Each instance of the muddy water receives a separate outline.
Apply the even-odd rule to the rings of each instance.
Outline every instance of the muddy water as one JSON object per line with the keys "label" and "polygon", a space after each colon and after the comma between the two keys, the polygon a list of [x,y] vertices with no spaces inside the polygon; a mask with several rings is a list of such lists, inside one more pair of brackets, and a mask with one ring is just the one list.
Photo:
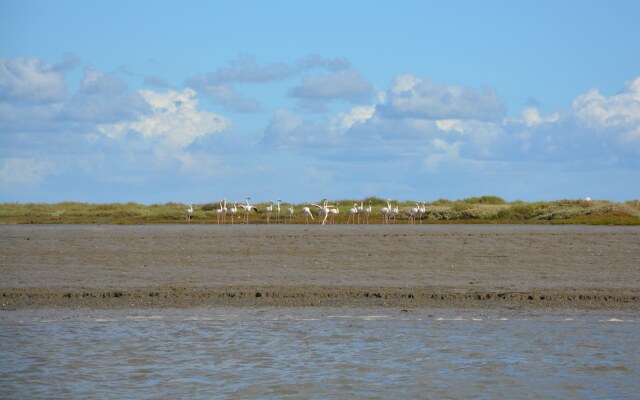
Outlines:
{"label": "muddy water", "polygon": [[566,312],[526,313],[505,311],[417,310],[406,312],[386,309],[314,308],[228,308],[194,309],[125,310],[21,310],[0,312],[0,397],[6,398],[363,398],[635,398],[640,390],[636,372],[640,370],[640,319],[637,314],[602,312]]}

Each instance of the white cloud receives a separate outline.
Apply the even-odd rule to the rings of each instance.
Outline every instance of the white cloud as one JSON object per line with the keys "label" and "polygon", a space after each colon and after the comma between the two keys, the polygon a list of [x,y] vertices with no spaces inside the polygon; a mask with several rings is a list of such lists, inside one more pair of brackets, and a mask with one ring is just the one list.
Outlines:
{"label": "white cloud", "polygon": [[493,121],[501,119],[505,113],[505,107],[495,91],[489,88],[479,91],[470,87],[440,84],[428,79],[424,80],[411,75],[400,75],[394,79],[386,99],[386,103],[379,106],[380,111],[390,118],[417,118],[438,120],[449,119],[473,119],[487,121]]}
{"label": "white cloud", "polygon": [[171,89],[167,92],[160,93],[150,90],[139,90],[140,94],[151,108],[151,114],[142,116],[137,121],[103,125],[98,126],[99,131],[111,138],[121,138],[129,132],[134,132],[147,139],[157,140],[164,146],[175,149],[184,149],[197,139],[224,130],[230,125],[230,121],[222,115],[197,110],[198,100],[196,92],[188,88],[180,92]]}
{"label": "white cloud", "polygon": [[9,59],[0,58],[0,101],[5,101],[25,103],[33,103],[54,102],[63,100],[66,96],[66,88],[64,80],[63,70],[53,64],[41,61],[35,57],[26,58],[18,57]]}
{"label": "white cloud", "polygon": [[125,83],[121,80],[92,68],[86,68],[79,89],[65,105],[60,117],[73,122],[82,121],[92,123],[110,123],[118,121],[130,121],[149,111],[146,103],[139,93],[130,93]]}
{"label": "white cloud", "polygon": [[259,65],[253,56],[242,56],[228,62],[228,66],[206,73],[194,76],[186,79],[186,85],[204,93],[212,100],[229,108],[234,111],[244,113],[254,113],[261,110],[261,103],[257,100],[240,94],[232,84],[238,83],[247,83],[260,84],[287,79],[304,70],[315,68],[340,68],[343,62],[336,60],[328,60],[318,56],[311,56],[300,60],[293,65],[282,63],[276,63],[264,65]]}
{"label": "white cloud", "polygon": [[363,123],[373,117],[375,112],[375,106],[364,106],[360,107],[355,107],[351,109],[349,113],[339,113],[334,124],[339,129],[343,129],[343,130],[351,128],[354,124],[359,123]]}
{"label": "white cloud", "polygon": [[606,97],[599,93],[598,89],[593,89],[573,101],[571,110],[577,121],[589,128],[597,130],[613,130],[623,144],[633,145],[640,153],[640,76],[626,83],[622,91],[618,94]]}
{"label": "white cloud", "polygon": [[247,113],[251,113],[258,112],[262,108],[260,102],[254,99],[239,94],[234,87],[228,84],[220,84],[216,85],[209,85],[203,88],[202,90],[215,101],[228,107],[238,112]]}
{"label": "white cloud", "polygon": [[291,88],[288,93],[292,97],[309,100],[320,100],[324,101],[329,100],[340,99],[355,103],[365,101],[370,99],[374,93],[374,88],[358,72],[353,69],[343,69],[326,75],[309,76],[303,79],[301,85]]}
{"label": "white cloud", "polygon": [[317,54],[314,54],[300,59],[295,63],[295,67],[296,71],[300,72],[313,69],[325,69],[329,71],[335,71],[343,69],[349,68],[349,62],[345,59],[328,59],[321,56]]}
{"label": "white cloud", "polygon": [[560,117],[558,112],[546,117],[541,116],[538,109],[533,107],[524,109],[520,114],[521,119],[524,124],[529,127],[545,123],[558,121]]}
{"label": "white cloud", "polygon": [[[432,170],[444,163],[476,168],[489,162],[543,162],[612,165],[637,164],[637,155],[640,151],[640,78],[629,82],[621,93],[606,97],[595,91],[577,97],[570,108],[543,116],[537,108],[529,107],[513,118],[480,118],[483,109],[494,110],[496,117],[503,112],[503,106],[494,92],[478,92],[473,89],[429,83],[408,74],[397,77],[383,97],[389,99],[386,104],[353,108],[322,121],[311,122],[285,110],[280,110],[271,122],[265,133],[265,143],[288,149],[299,148],[320,158],[358,162],[420,157],[426,170]],[[411,107],[434,103],[431,110],[410,112]],[[450,96],[449,104],[435,104],[438,98]],[[457,117],[435,118],[448,115]]]}
{"label": "white cloud", "polygon": [[444,119],[442,120],[436,120],[436,124],[439,129],[446,132],[450,131],[454,131],[460,133],[464,133],[466,128],[465,122],[461,120],[451,119]]}
{"label": "white cloud", "polygon": [[312,55],[299,59],[294,64],[280,63],[275,63],[263,65],[259,65],[253,56],[244,55],[229,61],[227,67],[219,68],[211,72],[195,76],[187,79],[187,85],[199,88],[210,85],[216,86],[221,84],[238,83],[262,83],[286,79],[305,71],[315,69],[325,69],[331,71],[336,71],[348,68],[350,63],[343,59],[327,59],[317,55]]}
{"label": "white cloud", "polygon": [[410,74],[403,74],[395,77],[393,81],[391,86],[390,91],[392,95],[399,95],[405,92],[409,92],[413,90],[416,86],[423,82],[422,80]]}
{"label": "white cloud", "polygon": [[187,84],[196,86],[209,85],[216,85],[234,82],[242,82],[261,83],[288,78],[297,72],[295,68],[285,63],[277,63],[265,65],[259,65],[253,56],[242,56],[229,62],[226,68],[219,68],[209,73],[196,76],[187,80]]}

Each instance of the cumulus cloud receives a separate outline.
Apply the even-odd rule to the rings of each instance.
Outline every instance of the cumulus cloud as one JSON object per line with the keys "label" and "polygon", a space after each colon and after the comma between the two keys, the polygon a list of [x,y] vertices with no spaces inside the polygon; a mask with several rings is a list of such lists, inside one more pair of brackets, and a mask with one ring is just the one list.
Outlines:
{"label": "cumulus cloud", "polygon": [[638,165],[640,151],[640,77],[626,83],[619,93],[609,96],[602,95],[597,89],[592,89],[574,99],[569,107],[546,116],[541,115],[537,109],[532,107],[523,110],[517,118],[505,120],[501,125],[496,138],[490,142],[496,158],[512,160],[532,160],[561,163],[566,162],[580,162],[595,165],[611,166],[616,165]]}
{"label": "cumulus cloud", "polygon": [[375,112],[375,106],[362,106],[352,108],[349,113],[339,113],[334,120],[333,125],[338,127],[338,129],[348,129],[356,124],[365,122],[373,117]]}
{"label": "cumulus cloud", "polygon": [[280,63],[275,63],[263,65],[259,65],[253,56],[247,56],[245,55],[229,61],[227,67],[219,68],[209,73],[203,74],[187,79],[187,86],[215,85],[233,83],[262,83],[280,80],[289,78],[303,71],[314,69],[325,69],[333,71],[347,68],[349,64],[346,60],[338,59],[327,59],[317,55],[312,55],[298,60],[292,64]]}
{"label": "cumulus cloud", "polygon": [[240,94],[235,88],[234,84],[262,84],[291,78],[303,72],[318,69],[335,72],[350,68],[348,62],[343,59],[328,59],[315,54],[301,59],[291,64],[283,63],[276,63],[261,65],[251,56],[242,56],[230,61],[226,67],[220,68],[208,73],[200,74],[185,80],[187,86],[205,94],[214,101],[238,112],[250,113],[261,111],[261,105],[259,101]]}
{"label": "cumulus cloud", "polygon": [[224,105],[235,111],[242,112],[257,112],[261,107],[257,100],[240,95],[232,85],[234,83],[263,83],[287,78],[295,74],[295,67],[282,63],[259,65],[253,57],[243,56],[229,62],[227,67],[217,69],[211,72],[199,75],[186,79],[186,85],[204,93],[217,103]]}
{"label": "cumulus cloud", "polygon": [[148,112],[147,104],[139,94],[130,92],[124,82],[108,74],[103,73],[93,68],[87,68],[78,90],[66,105],[61,114],[62,118],[78,121],[89,121],[93,123],[108,123],[118,121],[135,119],[141,114]]}
{"label": "cumulus cloud", "polygon": [[42,61],[35,57],[26,58],[18,57],[9,59],[0,58],[0,101],[4,102],[31,103],[40,103],[55,102],[64,100],[67,94],[64,79],[64,65],[56,65]]}
{"label": "cumulus cloud", "polygon": [[386,97],[386,103],[379,106],[381,112],[388,118],[417,118],[437,120],[442,119],[474,119],[486,121],[497,121],[505,115],[505,107],[494,89],[488,88],[479,91],[470,87],[440,84],[428,79],[421,79],[411,75],[401,75],[395,79]]}
{"label": "cumulus cloud", "polygon": [[[445,85],[423,80],[412,75],[403,75],[396,78],[388,91],[381,96],[384,101],[382,105],[359,106],[325,119],[312,123],[281,109],[270,123],[265,133],[265,143],[290,148],[298,147],[320,158],[364,161],[374,161],[406,158],[420,160],[425,171],[435,171],[440,166],[446,164],[477,168],[484,164],[530,162],[569,163],[573,165],[637,165],[640,152],[640,77],[628,82],[620,93],[610,96],[603,95],[595,89],[577,97],[569,107],[544,115],[535,107],[527,107],[514,117],[504,116],[504,107],[493,90],[477,91],[471,88]],[[440,105],[436,99],[444,99]]]}
{"label": "cumulus cloud", "polygon": [[70,98],[67,94],[67,89],[64,79],[66,73],[77,65],[78,61],[74,55],[66,55],[60,63],[54,64],[40,61],[36,58],[3,60],[1,70],[0,118],[3,122],[0,130],[11,132],[50,132],[88,131],[95,130],[95,123],[106,123],[133,119],[148,110],[146,103],[137,93],[130,93],[123,81],[93,68],[86,68],[78,89]]}
{"label": "cumulus cloud", "polygon": [[296,71],[300,72],[309,70],[314,69],[324,69],[330,71],[336,71],[349,68],[349,62],[345,59],[328,59],[316,54],[299,59],[295,64]]}
{"label": "cumulus cloud", "polygon": [[244,83],[262,83],[276,80],[280,80],[291,76],[296,73],[295,67],[282,63],[276,63],[265,65],[259,65],[253,56],[242,56],[237,59],[230,60],[227,67],[217,69],[213,71],[187,80],[187,84],[193,83],[197,84],[202,83],[209,85],[215,85],[223,83],[239,82]]}
{"label": "cumulus cloud", "polygon": [[208,85],[204,91],[208,96],[217,102],[226,106],[238,112],[245,113],[252,113],[260,111],[262,107],[259,101],[242,95],[231,85],[227,84],[220,84],[218,85]]}
{"label": "cumulus cloud", "polygon": [[146,139],[159,142],[163,148],[176,149],[184,149],[199,138],[222,131],[230,125],[229,120],[222,115],[197,110],[198,97],[196,92],[189,87],[180,92],[173,90],[161,93],[150,90],[140,90],[139,94],[151,109],[151,113],[143,115],[134,121],[99,125],[98,128],[100,132],[111,138],[122,138],[129,133],[139,134]]}
{"label": "cumulus cloud", "polygon": [[541,116],[539,110],[534,107],[530,107],[523,110],[520,114],[522,122],[528,127],[530,127],[544,123],[552,122],[556,122],[559,118],[559,114],[557,112],[549,116],[545,117]]}
{"label": "cumulus cloud", "polygon": [[623,145],[632,145],[640,154],[640,76],[626,83],[622,91],[609,97],[604,96],[596,89],[592,89],[585,94],[576,98],[572,103],[571,110],[577,121],[584,127],[595,130],[612,132]]}
{"label": "cumulus cloud", "polygon": [[[397,76],[385,91],[376,94],[372,86],[344,60],[310,56],[288,64],[259,64],[252,58],[240,58],[215,71],[191,79],[196,87],[179,90],[130,90],[121,78],[87,67],[76,92],[69,95],[63,80],[66,72],[78,63],[72,55],[55,64],[32,58],[0,59],[0,132],[4,136],[0,148],[0,184],[15,185],[37,183],[71,170],[102,179],[145,180],[144,176],[170,170],[178,174],[196,170],[205,173],[218,173],[247,155],[268,159],[280,154],[282,170],[291,165],[285,158],[293,157],[311,170],[350,171],[349,179],[362,180],[372,169],[382,174],[368,180],[375,193],[383,179],[411,187],[415,175],[434,177],[444,170],[464,174],[481,170],[490,177],[495,167],[511,173],[526,164],[544,166],[560,171],[568,166],[583,171],[624,169],[635,172],[640,162],[640,76],[626,83],[620,92],[609,96],[594,88],[578,96],[564,108],[551,113],[541,113],[538,101],[529,101],[526,108],[507,116],[504,105],[495,90],[443,84],[409,74]],[[280,94],[298,100],[303,108],[322,107],[335,99],[353,104],[328,116],[281,109],[274,112],[265,126],[259,149],[244,135],[233,136],[228,117],[199,109],[199,97],[204,95],[239,112],[263,111],[260,103],[237,88],[289,79],[298,85]],[[147,77],[146,84],[156,88],[168,86],[161,77]],[[468,183],[475,184],[474,179],[466,177]],[[336,173],[331,181],[344,175]],[[247,170],[255,171],[255,162]]]}
{"label": "cumulus cloud", "polygon": [[338,99],[345,100],[354,103],[363,102],[371,99],[374,92],[373,86],[366,81],[358,72],[353,69],[343,69],[324,75],[309,76],[304,78],[301,84],[290,89],[288,93],[291,97],[307,100],[315,101],[319,100],[324,101]]}
{"label": "cumulus cloud", "polygon": [[56,64],[42,61],[35,57],[25,58],[0,59],[0,117],[3,121],[1,130],[20,132],[43,130],[51,132],[66,130],[87,129],[87,124],[104,123],[134,119],[140,114],[148,111],[145,101],[136,93],[130,93],[123,81],[93,68],[86,68],[78,90],[69,98],[64,75],[78,64],[78,59],[70,53],[63,57],[62,61]]}

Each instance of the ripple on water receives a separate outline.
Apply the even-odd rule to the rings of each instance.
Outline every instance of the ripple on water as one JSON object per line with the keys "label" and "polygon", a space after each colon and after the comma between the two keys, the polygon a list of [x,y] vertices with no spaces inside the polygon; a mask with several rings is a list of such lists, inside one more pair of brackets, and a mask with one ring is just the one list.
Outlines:
{"label": "ripple on water", "polygon": [[595,397],[620,398],[639,392],[636,371],[640,370],[639,317],[633,314],[617,315],[555,313],[528,315],[450,310],[414,310],[410,312],[349,309],[232,309],[61,311],[21,311],[0,313],[0,349],[4,359],[0,365],[0,397],[20,398],[77,397],[153,397],[209,397],[213,392],[222,397],[455,397],[519,397],[523,396],[560,398]]}

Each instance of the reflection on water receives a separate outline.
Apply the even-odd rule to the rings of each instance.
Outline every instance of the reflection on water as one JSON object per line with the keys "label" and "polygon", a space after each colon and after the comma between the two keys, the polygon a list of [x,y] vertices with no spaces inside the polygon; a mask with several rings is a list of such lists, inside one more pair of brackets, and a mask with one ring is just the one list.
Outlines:
{"label": "reflection on water", "polygon": [[577,313],[509,314],[498,311],[416,310],[303,308],[146,310],[13,311],[0,313],[0,398],[98,397],[119,398],[231,397],[236,398],[275,397],[314,398],[372,397],[409,398],[424,397],[439,398],[582,398],[586,397],[631,398],[640,392],[637,373],[640,369],[640,316],[636,314]]}

